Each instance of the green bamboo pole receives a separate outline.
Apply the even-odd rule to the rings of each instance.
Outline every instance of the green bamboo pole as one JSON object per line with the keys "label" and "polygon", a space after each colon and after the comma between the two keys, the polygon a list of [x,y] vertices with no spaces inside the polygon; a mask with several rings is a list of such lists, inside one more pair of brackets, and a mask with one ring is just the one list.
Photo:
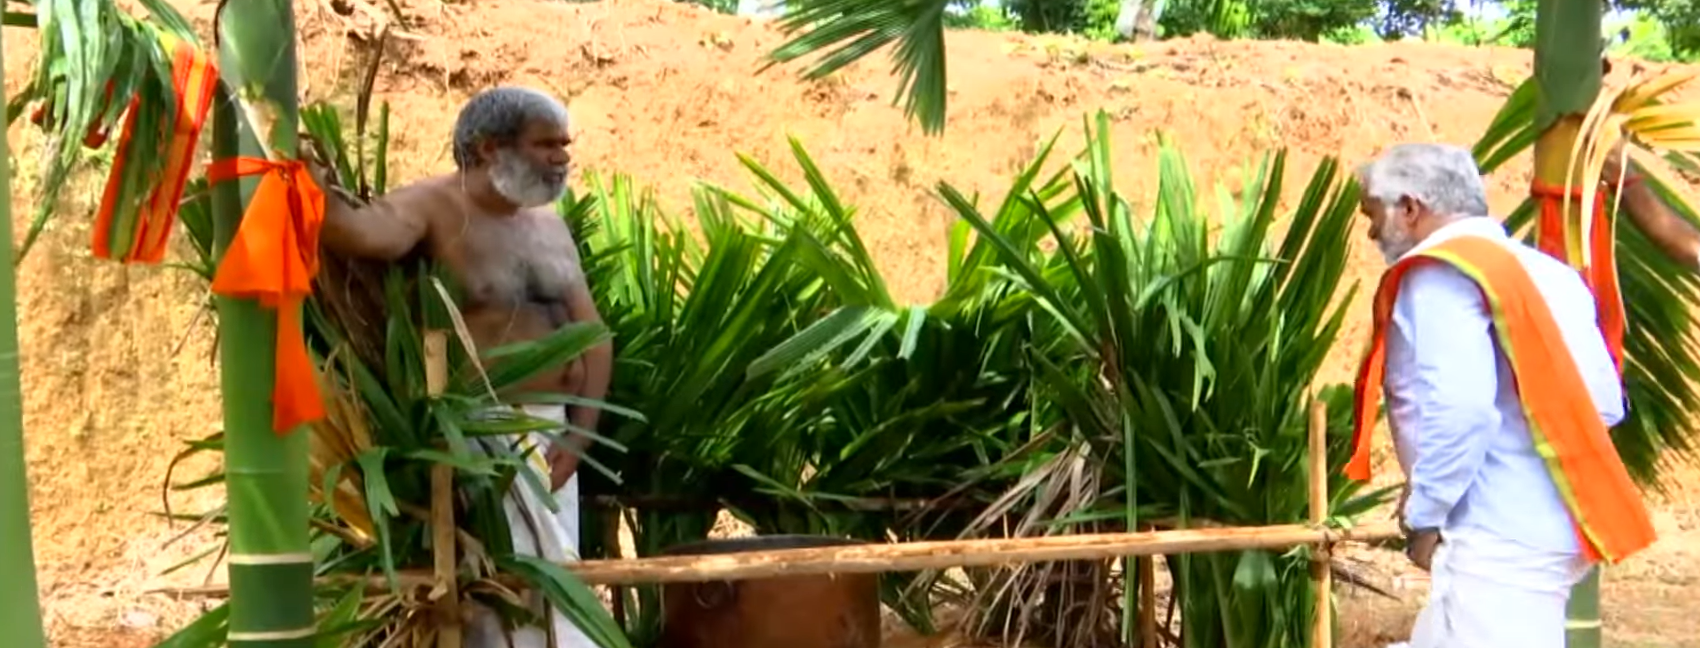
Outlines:
{"label": "green bamboo pole", "polygon": [[[5,628],[6,644],[20,648],[44,648],[46,644],[41,622],[32,540],[19,379],[14,252],[9,239],[0,248],[0,325],[0,589],[0,628]],[[9,164],[0,164],[0,232],[12,233]],[[0,129],[0,161],[10,160],[9,147],[4,129]],[[0,87],[0,105],[5,103],[4,89]],[[5,57],[0,52],[0,68]]]}
{"label": "green bamboo pole", "polygon": [[[219,298],[218,303],[230,546],[230,604],[229,645],[233,648],[312,648],[315,626],[312,602],[313,559],[309,548],[307,435],[298,430],[281,437],[272,431],[276,314],[247,299]],[[285,158],[296,155],[298,107],[292,2],[288,0],[243,0],[222,5],[218,22],[221,95],[214,104],[213,147],[215,158],[266,157],[266,148]],[[220,260],[234,237],[258,179],[245,178],[214,185],[215,254]]]}
{"label": "green bamboo pole", "polygon": [[[1539,89],[1536,125],[1544,129],[1534,148],[1536,178],[1551,186],[1565,186],[1570,172],[1569,159],[1584,117],[1598,96],[1602,83],[1599,43],[1602,26],[1602,4],[1597,0],[1539,0],[1536,12],[1536,36],[1534,72]],[[1600,648],[1602,639],[1600,608],[1599,569],[1595,570],[1572,590],[1567,617],[1567,641],[1569,648]],[[1586,213],[1581,205],[1573,201],[1569,213]],[[1582,186],[1579,178],[1570,186]]]}

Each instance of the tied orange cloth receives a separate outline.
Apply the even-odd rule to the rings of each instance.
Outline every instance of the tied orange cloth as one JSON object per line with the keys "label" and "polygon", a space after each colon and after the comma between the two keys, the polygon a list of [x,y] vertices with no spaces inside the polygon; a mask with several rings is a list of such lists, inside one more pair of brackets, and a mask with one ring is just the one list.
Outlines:
{"label": "tied orange cloth", "polygon": [[[92,252],[97,258],[127,262],[159,263],[164,258],[186,182],[192,170],[196,148],[218,81],[218,72],[209,55],[194,44],[162,33],[163,45],[173,52],[173,87],[176,98],[158,128],[170,127],[171,138],[162,151],[132,151],[132,141],[140,111],[140,96],[132,96],[93,230]],[[163,155],[164,165],[156,179],[137,176],[127,166],[133,155]],[[92,129],[85,138],[86,146],[97,147],[106,141],[106,134]],[[113,83],[108,82],[106,99],[110,102]],[[146,195],[138,195],[137,190],[147,190]]]}
{"label": "tied orange cloth", "polygon": [[311,293],[313,279],[318,269],[318,239],[324,216],[325,197],[302,161],[276,162],[246,157],[214,161],[207,168],[208,181],[215,184],[244,176],[263,175],[242,220],[237,233],[218,268],[212,286],[214,293],[228,297],[251,299],[277,311],[276,368],[273,394],[274,430],[282,435],[305,423],[323,419],[325,410],[300,324],[300,306]]}
{"label": "tied orange cloth", "polygon": [[1422,264],[1444,263],[1467,275],[1478,287],[1493,321],[1492,332],[1510,367],[1531,437],[1573,519],[1585,558],[1615,563],[1651,545],[1656,537],[1648,512],[1617,453],[1575,361],[1543,296],[1514,252],[1506,246],[1483,237],[1466,235],[1452,238],[1412,254],[1389,268],[1381,279],[1373,304],[1372,343],[1357,376],[1354,409],[1353,453],[1346,467],[1347,477],[1361,481],[1371,477],[1370,440],[1382,396],[1387,332],[1404,273]]}
{"label": "tied orange cloth", "polygon": [[1537,249],[1579,270],[1595,298],[1598,324],[1621,376],[1623,365],[1623,348],[1626,329],[1626,317],[1615,259],[1614,219],[1607,205],[1607,192],[1597,192],[1592,208],[1581,218],[1592,219],[1586,242],[1592,260],[1585,262],[1581,248],[1580,218],[1568,224],[1563,215],[1566,199],[1580,201],[1582,197],[1580,186],[1567,193],[1562,186],[1548,185],[1536,179],[1531,187],[1530,194],[1540,202],[1536,233]]}

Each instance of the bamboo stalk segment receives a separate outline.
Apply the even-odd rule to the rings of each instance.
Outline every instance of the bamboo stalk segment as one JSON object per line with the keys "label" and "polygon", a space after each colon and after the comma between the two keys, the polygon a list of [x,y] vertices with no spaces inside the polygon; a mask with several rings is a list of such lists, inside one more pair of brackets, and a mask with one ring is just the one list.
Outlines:
{"label": "bamboo stalk segment", "polygon": [[670,556],[623,560],[596,560],[573,563],[567,567],[589,584],[616,584],[694,582],[828,574],[897,572],[1055,561],[1096,560],[1120,557],[1289,547],[1327,541],[1388,539],[1400,535],[1396,523],[1385,522],[1348,529],[1327,529],[1304,525],[1295,525],[1096,534],[1032,538],[984,539],[810,548],[702,556]]}
{"label": "bamboo stalk segment", "polygon": [[[1026,538],[937,541],[793,549],[696,556],[667,556],[619,560],[595,560],[567,563],[562,566],[588,584],[605,585],[742,580],[784,576],[897,572],[1034,562],[1105,559],[1113,557],[1281,548],[1321,542],[1372,541],[1396,538],[1402,534],[1395,522],[1381,522],[1347,529],[1330,529],[1301,525],[1199,529]],[[222,586],[159,588],[150,592],[193,598],[218,598],[228,593]],[[397,576],[401,589],[431,587],[432,575],[405,571]],[[364,579],[373,590],[388,590],[387,581],[382,575]],[[319,582],[350,582],[349,578],[332,578]]]}
{"label": "bamboo stalk segment", "polygon": [[[430,516],[435,584],[429,596],[434,600],[437,617],[437,648],[462,648],[461,612],[459,602],[455,521],[453,492],[454,470],[451,465],[438,463],[431,467],[431,506]],[[433,398],[440,397],[447,387],[447,332],[440,330],[427,330],[423,337],[427,394]]]}
{"label": "bamboo stalk segment", "polygon": [[[1310,406],[1309,449],[1310,522],[1317,527],[1325,524],[1329,515],[1326,444],[1327,426],[1327,405],[1319,399],[1313,399]],[[1311,648],[1331,648],[1333,635],[1332,612],[1332,571],[1330,562],[1331,544],[1326,538],[1317,544],[1312,554],[1311,571],[1315,594],[1315,613]]]}
{"label": "bamboo stalk segment", "polygon": [[426,330],[423,335],[426,385],[428,395],[434,398],[440,396],[446,389],[448,381],[448,341],[447,332],[442,330]]}
{"label": "bamboo stalk segment", "polygon": [[462,648],[461,612],[459,604],[458,577],[456,566],[456,530],[453,503],[453,467],[446,464],[432,465],[431,480],[431,513],[432,543],[436,585],[430,595],[436,597],[437,627],[437,648]]}
{"label": "bamboo stalk segment", "polygon": [[1158,648],[1157,617],[1157,604],[1155,586],[1155,562],[1153,556],[1143,556],[1136,559],[1138,572],[1139,599],[1138,624],[1141,641],[1141,648]]}

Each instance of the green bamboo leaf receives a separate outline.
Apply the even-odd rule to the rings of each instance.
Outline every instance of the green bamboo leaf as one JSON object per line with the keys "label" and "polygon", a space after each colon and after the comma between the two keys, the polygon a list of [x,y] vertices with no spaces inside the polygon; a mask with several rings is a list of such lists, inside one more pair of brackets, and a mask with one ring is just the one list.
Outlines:
{"label": "green bamboo leaf", "polygon": [[603,606],[599,597],[577,577],[560,566],[535,557],[522,555],[508,555],[495,557],[498,566],[504,571],[515,574],[542,592],[552,607],[566,616],[599,648],[630,648],[630,644],[617,624]]}
{"label": "green bamboo leaf", "polygon": [[229,626],[229,603],[223,603],[202,615],[158,644],[153,648],[220,648],[226,645]]}

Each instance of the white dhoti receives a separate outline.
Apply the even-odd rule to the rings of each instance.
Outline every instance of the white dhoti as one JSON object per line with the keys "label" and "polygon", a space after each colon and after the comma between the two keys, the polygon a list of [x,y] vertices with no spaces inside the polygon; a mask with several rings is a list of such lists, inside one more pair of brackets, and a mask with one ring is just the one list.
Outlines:
{"label": "white dhoti", "polygon": [[[515,552],[539,557],[558,563],[578,560],[578,481],[576,474],[552,495],[558,511],[550,511],[548,503],[521,478],[515,479],[503,502]],[[471,606],[465,626],[465,641],[468,648],[594,648],[594,644],[563,614],[549,606],[540,592],[532,591],[526,594],[534,610],[548,609],[547,618],[554,635],[553,644],[545,627],[531,626],[513,629],[510,634],[502,626],[502,620],[494,611],[482,606]],[[544,484],[550,484],[550,469],[544,456],[552,441],[546,434],[534,433],[482,440],[488,443],[516,444],[515,451],[526,457],[528,466]],[[527,405],[522,408],[528,416],[565,424],[565,408],[559,405]]]}
{"label": "white dhoti", "polygon": [[1538,550],[1476,530],[1464,529],[1443,532],[1444,541],[1439,545],[1431,563],[1431,588],[1428,603],[1417,617],[1410,642],[1394,644],[1388,648],[1565,648],[1566,607],[1571,588],[1586,575],[1590,566],[1577,554]]}

